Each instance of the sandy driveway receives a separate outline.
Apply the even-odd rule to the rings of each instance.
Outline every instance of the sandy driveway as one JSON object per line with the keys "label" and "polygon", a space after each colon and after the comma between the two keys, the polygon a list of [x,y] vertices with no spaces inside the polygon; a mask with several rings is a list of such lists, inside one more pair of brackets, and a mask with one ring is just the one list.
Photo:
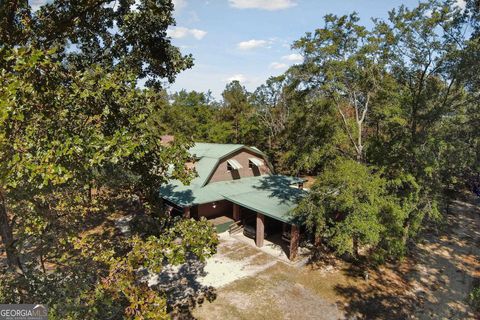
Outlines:
{"label": "sandy driveway", "polygon": [[217,288],[218,298],[212,303],[206,303],[193,313],[200,319],[327,319],[389,319],[478,319],[466,304],[465,299],[471,287],[474,277],[480,277],[480,207],[465,202],[454,201],[450,208],[451,212],[444,228],[437,232],[433,231],[414,249],[412,257],[396,265],[386,265],[371,273],[370,280],[366,282],[359,271],[353,266],[339,262],[334,268],[294,267],[283,263],[251,246],[228,237],[222,238],[218,254],[208,261],[206,268],[207,276],[198,280],[204,284],[211,285]]}
{"label": "sandy driveway", "polygon": [[207,260],[205,268],[206,276],[198,278],[198,281],[202,284],[208,286],[212,286],[218,289],[219,288],[241,279],[252,276],[269,268],[277,263],[276,259],[271,259],[263,253],[245,245],[230,236],[226,232],[219,235],[220,245],[218,249],[218,253],[214,256]]}
{"label": "sandy driveway", "polygon": [[[313,319],[317,320],[344,319],[342,314],[335,303],[332,286],[327,287],[330,294],[325,295],[319,294],[318,290],[326,290],[324,286],[314,286],[322,281],[310,277],[309,269],[294,267],[283,262],[270,255],[255,248],[226,234],[222,234],[217,254],[208,260],[205,269],[207,275],[197,280],[204,285],[211,285],[217,288],[217,299],[212,303],[206,303],[194,311],[194,315],[199,319],[246,319],[250,320],[261,319]],[[316,277],[327,278],[327,274],[317,273]]]}

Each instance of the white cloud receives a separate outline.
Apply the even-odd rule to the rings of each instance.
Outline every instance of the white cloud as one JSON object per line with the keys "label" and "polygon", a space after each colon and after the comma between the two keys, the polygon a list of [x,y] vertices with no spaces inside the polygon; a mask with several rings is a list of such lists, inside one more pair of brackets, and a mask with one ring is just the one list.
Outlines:
{"label": "white cloud", "polygon": [[29,0],[28,2],[32,9],[32,11],[37,11],[41,6],[46,4],[47,3],[52,1],[48,0]]}
{"label": "white cloud", "polygon": [[203,30],[197,29],[191,29],[183,27],[172,27],[167,30],[167,35],[172,38],[177,39],[184,38],[189,36],[193,36],[195,39],[199,40],[203,39],[207,32]]}
{"label": "white cloud", "polygon": [[194,38],[198,39],[196,40],[201,40],[207,33],[206,31],[198,29],[190,29],[190,34],[192,34]]}
{"label": "white cloud", "polygon": [[466,0],[456,0],[455,3],[455,5],[459,8],[463,10],[466,8]]}
{"label": "white cloud", "polygon": [[292,0],[229,0],[230,6],[240,9],[259,9],[271,11],[285,9],[296,6],[298,4]]}
{"label": "white cloud", "polygon": [[303,62],[303,56],[297,53],[294,53],[289,55],[283,56],[282,55],[282,59],[287,61],[295,63],[299,63]]}
{"label": "white cloud", "polygon": [[266,47],[270,42],[265,40],[261,40],[251,39],[252,40],[244,41],[243,41],[237,44],[238,49],[243,50],[250,50],[255,48]]}
{"label": "white cloud", "polygon": [[273,61],[270,65],[270,68],[273,69],[277,70],[282,69],[284,69],[288,67],[288,65],[284,63],[274,62]]}
{"label": "white cloud", "polygon": [[175,11],[178,11],[187,6],[187,1],[185,0],[172,0],[172,2],[174,6]]}
{"label": "white cloud", "polygon": [[228,82],[235,81],[244,82],[248,82],[246,76],[242,74],[236,74],[226,79]]}

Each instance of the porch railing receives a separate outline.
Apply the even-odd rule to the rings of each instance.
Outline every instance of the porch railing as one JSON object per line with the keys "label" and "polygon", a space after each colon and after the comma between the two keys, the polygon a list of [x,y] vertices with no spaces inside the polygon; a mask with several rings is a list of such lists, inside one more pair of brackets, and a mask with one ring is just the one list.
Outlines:
{"label": "porch railing", "polygon": [[234,221],[229,227],[229,234],[231,235],[236,234],[242,232],[243,228],[243,225],[241,221]]}

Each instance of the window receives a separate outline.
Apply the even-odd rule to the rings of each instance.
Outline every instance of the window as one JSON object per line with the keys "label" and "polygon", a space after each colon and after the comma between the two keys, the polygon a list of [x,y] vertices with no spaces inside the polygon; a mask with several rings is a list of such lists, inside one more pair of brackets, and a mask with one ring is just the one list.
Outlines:
{"label": "window", "polygon": [[264,163],[261,159],[255,158],[249,158],[249,168],[260,167],[264,165]]}
{"label": "window", "polygon": [[227,169],[228,171],[237,170],[243,168],[241,164],[236,160],[232,159],[228,159],[230,160],[227,160]]}

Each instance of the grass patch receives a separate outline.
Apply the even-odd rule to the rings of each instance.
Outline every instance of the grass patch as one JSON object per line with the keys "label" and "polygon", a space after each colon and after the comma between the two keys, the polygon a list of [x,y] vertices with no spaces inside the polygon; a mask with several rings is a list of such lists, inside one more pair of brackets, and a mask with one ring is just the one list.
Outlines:
{"label": "grass patch", "polygon": [[229,252],[225,252],[224,255],[233,260],[242,260],[246,258],[252,257],[254,255],[258,254],[258,252],[256,249],[252,248],[247,245],[244,245]]}

